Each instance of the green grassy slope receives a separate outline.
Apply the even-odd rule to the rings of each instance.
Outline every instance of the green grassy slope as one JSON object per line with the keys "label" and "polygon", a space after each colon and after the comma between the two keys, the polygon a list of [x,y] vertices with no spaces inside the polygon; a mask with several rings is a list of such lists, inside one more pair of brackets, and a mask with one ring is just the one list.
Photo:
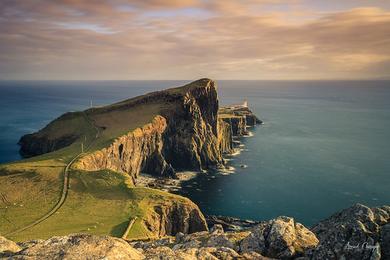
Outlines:
{"label": "green grassy slope", "polygon": [[[57,213],[41,223],[27,230],[12,235],[8,237],[16,241],[23,241],[33,239],[42,239],[57,235],[64,235],[81,232],[95,234],[108,234],[114,236],[121,237],[126,228],[130,218],[139,217],[128,235],[129,239],[153,237],[152,233],[143,225],[142,220],[147,217],[148,212],[156,205],[167,200],[176,201],[185,199],[178,196],[157,190],[139,187],[132,187],[127,175],[108,171],[90,172],[72,171],[70,190],[67,200]],[[58,168],[45,174],[41,171],[37,173],[28,172],[0,177],[2,182],[1,189],[1,194],[8,194],[6,198],[10,203],[1,202],[0,233],[4,235],[33,221],[50,210],[59,196],[60,178]],[[4,180],[8,185],[3,185]],[[3,208],[7,205],[7,209]]]}

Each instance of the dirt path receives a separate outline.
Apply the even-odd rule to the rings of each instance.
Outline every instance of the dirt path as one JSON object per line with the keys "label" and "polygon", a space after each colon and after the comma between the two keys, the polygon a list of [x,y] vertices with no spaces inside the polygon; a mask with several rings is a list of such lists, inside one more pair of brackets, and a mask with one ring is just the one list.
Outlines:
{"label": "dirt path", "polygon": [[[61,196],[59,200],[56,204],[50,211],[40,218],[33,222],[28,225],[11,232],[4,235],[8,236],[21,232],[30,228],[42,222],[47,219],[51,216],[65,203],[68,193],[70,186],[70,179],[69,175],[70,175],[69,171],[72,165],[80,156],[84,154],[85,153],[78,153],[66,166],[65,165],[63,177],[64,176],[63,186]],[[100,134],[100,128],[96,127],[92,120],[84,113],[84,115],[86,119],[96,130],[96,134],[94,138],[85,150],[86,151],[88,150],[99,136]]]}
{"label": "dirt path", "polygon": [[128,225],[127,228],[122,236],[122,239],[126,239],[133,225],[137,219],[137,217],[135,217],[130,220]]}

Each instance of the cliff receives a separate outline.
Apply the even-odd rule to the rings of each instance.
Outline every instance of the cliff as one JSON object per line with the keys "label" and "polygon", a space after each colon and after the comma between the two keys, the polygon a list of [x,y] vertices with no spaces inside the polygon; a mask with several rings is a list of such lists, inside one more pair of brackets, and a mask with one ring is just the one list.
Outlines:
{"label": "cliff", "polygon": [[321,222],[310,230],[292,218],[283,216],[267,221],[263,221],[249,229],[242,231],[224,232],[222,225],[215,225],[211,230],[189,234],[177,233],[175,237],[171,236],[156,240],[127,242],[120,239],[104,236],[94,236],[82,234],[59,237],[54,237],[45,241],[30,241],[17,245],[11,241],[0,237],[0,257],[14,259],[33,259],[37,258],[66,259],[82,258],[86,255],[92,259],[223,259],[312,259],[316,260],[329,259],[355,259],[370,260],[389,259],[390,238],[389,231],[389,207],[371,208],[358,204],[342,211]]}
{"label": "cliff", "polygon": [[189,200],[186,200],[186,202],[168,201],[155,206],[144,219],[143,223],[148,229],[152,233],[157,237],[173,236],[180,232],[183,233],[188,234],[196,232],[208,230],[207,225],[205,218],[199,209],[198,206]]}
{"label": "cliff", "polygon": [[173,176],[177,170],[190,170],[199,171],[217,167],[223,167],[224,161],[222,155],[233,151],[233,136],[239,136],[247,134],[246,125],[252,126],[260,122],[254,114],[247,108],[224,108],[220,110],[215,82],[209,79],[202,79],[184,86],[151,93],[104,107],[92,108],[82,112],[66,114],[55,120],[39,132],[22,137],[20,142],[22,154],[30,156],[53,151],[72,145],[77,148],[82,143],[86,146],[90,139],[89,149],[73,166],[79,170],[94,171],[104,169],[128,173],[135,183],[140,172],[165,176]]}
{"label": "cliff", "polygon": [[167,176],[174,174],[174,171],[170,164],[166,162],[162,153],[163,142],[162,135],[167,127],[166,119],[160,116],[156,116],[152,122],[125,135],[118,138],[108,147],[86,155],[79,160],[75,165],[76,168],[84,170],[93,171],[103,169],[108,169],[119,172],[130,173],[134,183],[141,169],[146,172],[154,174],[163,174]]}

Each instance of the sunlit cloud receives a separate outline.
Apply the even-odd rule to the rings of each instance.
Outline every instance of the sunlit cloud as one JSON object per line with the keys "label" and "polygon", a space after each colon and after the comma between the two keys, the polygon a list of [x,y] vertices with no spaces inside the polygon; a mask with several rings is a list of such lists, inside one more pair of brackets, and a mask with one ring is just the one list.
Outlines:
{"label": "sunlit cloud", "polygon": [[68,0],[54,1],[44,0],[30,1],[15,0],[0,2],[0,79],[191,79],[205,76],[220,79],[280,79],[385,78],[390,77],[387,67],[390,62],[390,13],[386,2],[373,6],[350,6],[350,0],[343,11],[343,1],[334,1],[334,10],[323,10],[319,1],[311,1],[309,5],[305,0],[290,1],[254,0],[241,1],[235,0],[220,1],[202,0],[174,1],[164,0],[136,1],[114,0]]}

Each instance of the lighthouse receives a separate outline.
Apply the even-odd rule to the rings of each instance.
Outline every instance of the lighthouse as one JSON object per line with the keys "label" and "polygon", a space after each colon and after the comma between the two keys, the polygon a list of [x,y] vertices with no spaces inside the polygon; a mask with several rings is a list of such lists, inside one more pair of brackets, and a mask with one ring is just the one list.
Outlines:
{"label": "lighthouse", "polygon": [[248,101],[245,99],[242,105],[242,107],[247,108],[248,106]]}

